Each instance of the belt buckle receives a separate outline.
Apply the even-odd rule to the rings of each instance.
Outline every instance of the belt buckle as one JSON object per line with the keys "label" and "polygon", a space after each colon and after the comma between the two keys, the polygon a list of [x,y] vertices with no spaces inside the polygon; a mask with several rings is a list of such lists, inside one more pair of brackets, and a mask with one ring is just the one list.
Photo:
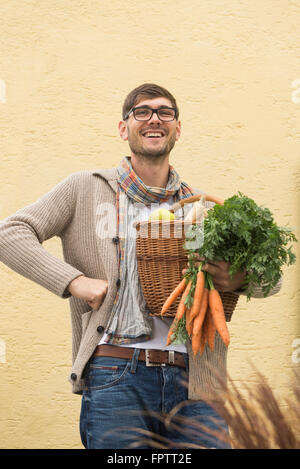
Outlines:
{"label": "belt buckle", "polygon": [[[156,363],[150,362],[150,354],[151,350],[147,349],[145,349],[145,352],[146,366],[166,366],[166,363]],[[169,356],[168,359],[168,364],[173,365],[175,364],[175,352],[173,351],[168,351]]]}

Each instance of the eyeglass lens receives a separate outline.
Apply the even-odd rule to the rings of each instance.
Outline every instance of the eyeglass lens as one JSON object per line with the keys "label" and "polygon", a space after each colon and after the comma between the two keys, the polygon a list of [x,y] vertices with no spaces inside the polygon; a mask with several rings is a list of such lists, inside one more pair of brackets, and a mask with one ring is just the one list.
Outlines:
{"label": "eyeglass lens", "polygon": [[174,120],[175,116],[175,110],[170,108],[162,108],[155,110],[150,109],[152,108],[141,108],[143,107],[134,109],[133,113],[136,120],[149,120],[152,116],[153,111],[156,112],[160,120],[165,121],[169,121]]}

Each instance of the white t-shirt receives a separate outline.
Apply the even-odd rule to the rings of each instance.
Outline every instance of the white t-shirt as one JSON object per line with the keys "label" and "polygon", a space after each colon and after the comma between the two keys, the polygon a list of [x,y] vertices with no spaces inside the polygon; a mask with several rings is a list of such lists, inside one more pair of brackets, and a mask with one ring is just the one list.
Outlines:
{"label": "white t-shirt", "polygon": [[[166,341],[170,326],[172,324],[173,318],[167,318],[153,317],[153,326],[152,337],[149,341],[118,345],[119,346],[147,349],[173,350],[180,352],[187,352],[186,346],[183,344],[166,346]],[[157,204],[153,204],[153,205],[149,207],[145,206],[139,213],[139,221],[147,221],[152,211],[158,208]],[[167,202],[161,203],[159,206],[161,208],[165,208],[169,209],[174,202],[173,197],[170,197]],[[106,343],[105,340],[108,334],[104,333],[98,345]]]}

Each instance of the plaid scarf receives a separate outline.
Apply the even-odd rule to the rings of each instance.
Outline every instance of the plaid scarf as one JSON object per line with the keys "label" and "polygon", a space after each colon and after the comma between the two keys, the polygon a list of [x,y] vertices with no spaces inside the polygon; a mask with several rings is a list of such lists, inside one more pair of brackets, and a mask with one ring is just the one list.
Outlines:
{"label": "plaid scarf", "polygon": [[[126,254],[125,250],[127,246],[127,254],[129,259],[135,258],[135,242],[129,240],[128,228],[132,222],[137,220],[130,219],[129,210],[134,203],[143,204],[147,206],[154,204],[165,202],[173,196],[174,202],[193,195],[192,189],[184,182],[180,181],[180,176],[170,164],[168,184],[166,188],[162,188],[146,186],[133,169],[131,164],[130,157],[125,157],[117,169],[118,177],[118,188],[116,196],[116,204],[117,222],[119,241],[119,269],[121,282],[121,286],[117,293],[114,303],[113,309],[112,320],[107,330],[108,335],[106,342],[113,344],[121,344],[139,342],[145,341],[151,339],[151,329],[152,319],[149,314],[141,289],[138,278],[137,268],[135,268],[134,281],[134,285],[131,285],[140,306],[136,311],[125,311],[126,307],[122,298],[128,294],[130,287],[125,280],[126,270]],[[128,313],[131,315],[131,319],[128,318]],[[139,326],[134,327],[134,324],[139,324]]]}
{"label": "plaid scarf", "polygon": [[181,182],[178,174],[171,165],[170,168],[167,188],[162,188],[146,186],[133,169],[129,157],[125,157],[122,161],[120,166],[117,169],[119,177],[119,184],[121,189],[132,199],[136,202],[140,202],[146,205],[150,205],[152,203],[158,203],[166,201],[172,196],[175,196],[178,191],[179,199],[190,196],[192,191],[186,183]]}

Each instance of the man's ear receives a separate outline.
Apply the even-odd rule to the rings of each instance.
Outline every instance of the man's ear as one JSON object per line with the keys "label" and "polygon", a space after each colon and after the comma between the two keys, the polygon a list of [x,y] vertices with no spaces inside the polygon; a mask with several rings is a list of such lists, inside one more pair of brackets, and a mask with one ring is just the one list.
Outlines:
{"label": "man's ear", "polygon": [[126,122],[124,121],[120,121],[118,125],[119,132],[120,136],[124,141],[128,140],[128,135]]}
{"label": "man's ear", "polygon": [[181,121],[179,121],[177,122],[176,133],[176,139],[177,141],[180,137],[181,133]]}

